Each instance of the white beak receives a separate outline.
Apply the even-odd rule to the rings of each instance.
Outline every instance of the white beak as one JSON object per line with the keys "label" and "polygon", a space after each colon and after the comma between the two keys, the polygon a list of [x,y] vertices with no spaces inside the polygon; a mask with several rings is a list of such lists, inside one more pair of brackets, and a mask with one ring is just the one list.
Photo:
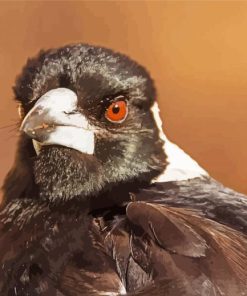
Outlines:
{"label": "white beak", "polygon": [[37,152],[37,146],[41,145],[59,145],[75,149],[83,153],[90,154],[94,154],[94,132],[85,116],[80,113],[77,108],[78,100],[77,95],[72,91],[66,88],[58,88],[49,91],[41,97],[38,100],[32,109],[28,112],[21,125],[20,130],[24,132],[36,142],[34,146]]}

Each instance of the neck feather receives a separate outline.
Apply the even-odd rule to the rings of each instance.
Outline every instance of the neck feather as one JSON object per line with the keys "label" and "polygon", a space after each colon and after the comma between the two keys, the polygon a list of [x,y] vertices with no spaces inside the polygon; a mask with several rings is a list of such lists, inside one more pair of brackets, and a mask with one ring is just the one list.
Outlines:
{"label": "neck feather", "polygon": [[177,181],[190,179],[200,177],[208,176],[208,173],[194,160],[178,146],[170,141],[168,139],[164,133],[162,127],[162,121],[160,117],[158,104],[159,103],[155,102],[151,109],[159,131],[159,136],[164,142],[163,148],[167,156],[168,164],[166,168],[158,177],[153,180],[153,182],[160,182]]}

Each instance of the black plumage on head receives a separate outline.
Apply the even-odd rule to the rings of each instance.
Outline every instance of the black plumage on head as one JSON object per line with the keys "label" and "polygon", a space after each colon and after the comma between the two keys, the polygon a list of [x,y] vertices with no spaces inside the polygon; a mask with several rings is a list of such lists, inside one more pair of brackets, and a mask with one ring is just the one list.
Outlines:
{"label": "black plumage on head", "polygon": [[216,182],[193,160],[179,148],[167,140],[162,132],[157,111],[155,86],[146,70],[128,57],[105,48],[79,44],[41,52],[37,57],[29,60],[17,80],[14,89],[16,99],[21,105],[21,132],[14,166],[7,176],[3,187],[4,199],[0,212],[0,295],[17,296],[53,296],[110,295],[177,296],[245,296],[247,289],[247,201],[246,197],[231,190]]}
{"label": "black plumage on head", "polygon": [[[38,190],[41,198],[53,200],[66,200],[76,197],[94,196],[120,185],[128,192],[130,187],[137,186],[141,183],[149,183],[151,179],[158,175],[164,170],[166,163],[166,157],[162,148],[163,142],[160,138],[152,113],[149,111],[156,97],[155,87],[152,80],[146,70],[128,57],[104,48],[80,44],[55,50],[42,51],[37,57],[28,61],[21,74],[17,79],[14,89],[16,98],[21,104],[25,116],[40,97],[52,89],[61,88],[68,88],[74,91],[78,98],[78,108],[95,128],[95,152],[93,156],[80,153],[76,151],[56,146],[47,146],[42,149],[40,154],[37,158],[31,144],[32,140],[23,135],[21,137],[16,163],[18,164],[12,171],[5,182],[5,199],[11,199],[13,190],[17,194],[18,189],[12,188],[14,183],[16,187],[20,188],[19,197],[30,197],[34,195],[32,190]],[[109,103],[122,96],[128,103],[128,116],[122,124],[115,124],[105,119],[105,110]],[[23,168],[28,167],[27,172],[30,183],[38,185],[30,190],[29,183],[25,189],[19,183],[23,183]],[[22,161],[21,167],[18,165]]]}

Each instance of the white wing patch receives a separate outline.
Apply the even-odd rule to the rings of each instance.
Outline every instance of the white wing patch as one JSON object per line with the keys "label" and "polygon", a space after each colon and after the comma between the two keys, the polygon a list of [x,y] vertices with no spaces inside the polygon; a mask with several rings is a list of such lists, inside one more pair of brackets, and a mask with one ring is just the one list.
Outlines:
{"label": "white wing patch", "polygon": [[190,179],[198,177],[208,176],[208,173],[194,160],[191,157],[175,144],[168,140],[162,129],[162,122],[159,113],[159,109],[158,104],[159,103],[155,102],[151,109],[151,113],[152,112],[160,133],[160,138],[165,142],[163,148],[167,156],[168,165],[163,173],[154,179],[153,182],[158,182],[177,181]]}

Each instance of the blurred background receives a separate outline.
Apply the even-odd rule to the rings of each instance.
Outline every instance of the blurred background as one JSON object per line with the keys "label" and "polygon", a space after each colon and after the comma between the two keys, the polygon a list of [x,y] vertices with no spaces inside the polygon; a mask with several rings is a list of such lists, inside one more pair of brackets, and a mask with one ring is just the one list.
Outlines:
{"label": "blurred background", "polygon": [[40,2],[0,1],[0,167],[0,184],[13,162],[18,132],[16,125],[18,119],[16,105],[13,99],[12,88],[15,78],[28,58],[36,54],[39,50],[62,46],[69,43],[82,42],[106,46],[127,54],[148,68],[157,85],[162,116],[164,123],[164,129],[168,137],[179,145],[202,165],[214,177],[228,186],[247,194],[247,46],[247,2],[196,2],[184,1],[180,2],[152,1],[124,1],[52,2],[44,1]]}

